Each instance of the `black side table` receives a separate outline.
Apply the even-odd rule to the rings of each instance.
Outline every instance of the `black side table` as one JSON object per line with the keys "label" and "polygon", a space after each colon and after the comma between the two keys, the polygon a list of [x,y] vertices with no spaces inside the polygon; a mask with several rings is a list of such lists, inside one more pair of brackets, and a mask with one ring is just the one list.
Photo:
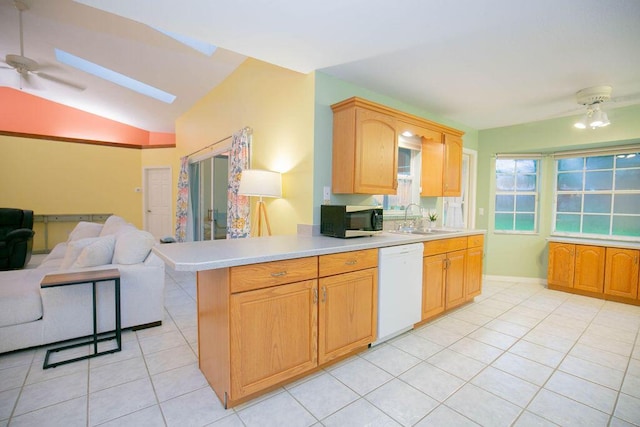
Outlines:
{"label": "black side table", "polygon": [[[73,362],[120,351],[122,347],[121,336],[120,280],[120,273],[118,269],[100,270],[46,275],[41,282],[41,288],[57,287],[92,283],[93,315],[93,333],[88,340],[50,349],[47,350],[43,366],[43,369],[46,369]],[[115,330],[103,333],[99,335],[97,332],[97,312],[96,289],[97,282],[115,281]],[[93,353],[91,354],[62,361],[53,363],[49,363],[49,358],[52,353],[87,345],[93,344]],[[109,350],[98,352],[98,343],[114,339],[117,341],[117,347]]]}

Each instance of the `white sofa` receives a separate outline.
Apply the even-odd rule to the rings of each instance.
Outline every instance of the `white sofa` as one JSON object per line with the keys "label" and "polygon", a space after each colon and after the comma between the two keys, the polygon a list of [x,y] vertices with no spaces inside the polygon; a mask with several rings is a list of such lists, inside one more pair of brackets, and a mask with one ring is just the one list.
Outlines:
{"label": "white sofa", "polygon": [[[122,328],[160,324],[164,314],[164,263],[150,250],[156,241],[150,233],[139,230],[118,216],[110,216],[104,224],[80,222],[70,234],[68,241],[57,245],[37,268],[0,272],[0,353],[36,346],[89,335],[93,332],[93,312],[91,284],[83,284],[40,289],[40,284],[45,275],[58,273],[116,268],[120,271],[121,293],[121,316]],[[114,292],[114,282],[97,283],[98,333],[113,330],[115,325]]]}

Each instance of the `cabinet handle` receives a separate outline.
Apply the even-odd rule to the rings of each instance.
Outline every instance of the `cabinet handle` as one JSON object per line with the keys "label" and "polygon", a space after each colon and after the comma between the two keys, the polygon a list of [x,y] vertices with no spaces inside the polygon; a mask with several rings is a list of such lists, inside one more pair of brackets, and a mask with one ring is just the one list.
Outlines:
{"label": "cabinet handle", "polygon": [[287,271],[283,271],[279,272],[273,272],[272,271],[271,276],[275,278],[276,277],[281,277],[286,275],[287,273]]}
{"label": "cabinet handle", "polygon": [[314,287],[313,290],[313,303],[315,306],[318,302],[318,291],[316,287]]}
{"label": "cabinet handle", "polygon": [[356,260],[349,260],[345,262],[345,265],[352,266],[352,265],[356,265],[358,261]]}
{"label": "cabinet handle", "polygon": [[322,300],[323,303],[326,302],[326,286],[323,286],[322,291],[323,291]]}

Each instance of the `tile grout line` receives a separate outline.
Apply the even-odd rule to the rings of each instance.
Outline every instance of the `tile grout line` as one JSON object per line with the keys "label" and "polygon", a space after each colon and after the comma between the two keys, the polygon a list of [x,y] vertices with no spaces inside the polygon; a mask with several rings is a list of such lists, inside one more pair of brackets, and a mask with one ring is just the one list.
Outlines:
{"label": "tile grout line", "polygon": [[[556,372],[561,372],[591,383],[603,386],[589,380],[572,374],[566,373],[563,371],[559,371],[559,368],[569,354],[578,343],[593,323],[599,313],[601,313],[604,305],[604,301],[600,306],[597,312],[591,319],[570,348],[565,352],[561,360],[553,370],[553,371],[529,402],[524,410],[527,410],[531,404],[540,393],[540,392],[546,385]],[[564,397],[577,403],[588,407],[592,409],[606,414],[606,413],[585,403],[578,401],[571,397],[556,392],[552,390],[546,389],[546,390]],[[607,414],[609,417],[608,425],[610,423],[615,411],[615,403],[611,414]],[[533,413],[548,421],[553,422],[541,415]],[[553,314],[562,304],[553,310],[549,315]],[[570,297],[562,303],[565,303],[572,298]],[[586,360],[577,356],[573,356],[582,360]]]}

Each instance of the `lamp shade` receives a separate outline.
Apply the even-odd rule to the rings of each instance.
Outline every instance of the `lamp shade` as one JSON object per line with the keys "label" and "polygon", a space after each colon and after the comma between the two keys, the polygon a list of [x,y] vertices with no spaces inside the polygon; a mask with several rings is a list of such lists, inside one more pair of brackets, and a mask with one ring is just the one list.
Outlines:
{"label": "lamp shade", "polygon": [[238,191],[240,195],[255,196],[280,198],[282,195],[281,174],[278,172],[255,169],[247,169],[242,172],[240,183]]}

